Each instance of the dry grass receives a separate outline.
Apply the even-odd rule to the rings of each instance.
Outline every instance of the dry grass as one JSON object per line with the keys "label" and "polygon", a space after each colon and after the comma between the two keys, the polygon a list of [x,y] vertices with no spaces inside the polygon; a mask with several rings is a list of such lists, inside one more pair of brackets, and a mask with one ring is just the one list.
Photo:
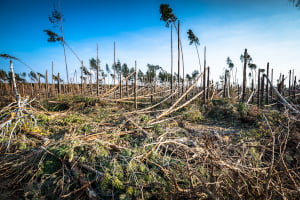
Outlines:
{"label": "dry grass", "polygon": [[[6,147],[1,149],[0,171],[0,191],[6,191],[7,196],[17,195],[21,198],[30,199],[164,199],[297,199],[300,194],[299,138],[299,123],[293,120],[287,115],[272,111],[256,112],[250,115],[260,115],[262,120],[246,130],[237,126],[232,133],[232,127],[226,127],[227,122],[223,120],[223,128],[218,128],[214,121],[206,116],[204,111],[195,112],[196,105],[191,106],[185,110],[186,115],[181,115],[182,111],[163,116],[157,115],[161,117],[159,121],[155,119],[156,112],[136,112],[128,109],[127,105],[121,104],[109,103],[90,98],[66,98],[54,99],[44,104],[49,109],[58,108],[62,111],[48,112],[39,109],[32,114],[37,121],[37,125],[32,124],[26,127],[22,127],[12,136],[9,151]],[[7,138],[11,135],[4,132],[1,143],[3,147],[7,144]],[[199,113],[204,114],[198,121]],[[49,138],[46,144],[44,138]]]}

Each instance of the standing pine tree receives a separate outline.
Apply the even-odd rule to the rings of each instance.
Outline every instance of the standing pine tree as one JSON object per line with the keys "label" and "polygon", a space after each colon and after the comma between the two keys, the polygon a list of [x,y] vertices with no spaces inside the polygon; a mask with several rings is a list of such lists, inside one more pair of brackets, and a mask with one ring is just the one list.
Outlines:
{"label": "standing pine tree", "polygon": [[66,50],[65,45],[66,45],[64,37],[64,32],[63,23],[64,19],[62,13],[60,12],[56,9],[54,9],[51,14],[48,18],[50,22],[53,26],[53,28],[57,29],[58,28],[61,34],[62,35],[60,35],[53,31],[48,29],[44,30],[48,36],[48,42],[60,42],[63,47],[64,53],[64,58],[66,70],[67,80],[68,84],[69,82],[69,77],[67,61]]}
{"label": "standing pine tree", "polygon": [[194,44],[197,52],[198,59],[200,70],[200,74],[202,70],[201,67],[200,57],[199,55],[198,46],[200,46],[199,40],[197,36],[195,35],[191,29],[189,29],[187,33],[188,34],[188,38],[190,42],[189,44],[191,45]]}
{"label": "standing pine tree", "polygon": [[177,18],[174,14],[172,8],[170,8],[169,4],[161,4],[160,7],[160,12],[161,16],[160,20],[164,21],[165,22],[165,26],[169,28],[170,26],[171,34],[171,94],[173,90],[173,80],[174,82],[173,75],[173,38],[172,25],[176,22]]}

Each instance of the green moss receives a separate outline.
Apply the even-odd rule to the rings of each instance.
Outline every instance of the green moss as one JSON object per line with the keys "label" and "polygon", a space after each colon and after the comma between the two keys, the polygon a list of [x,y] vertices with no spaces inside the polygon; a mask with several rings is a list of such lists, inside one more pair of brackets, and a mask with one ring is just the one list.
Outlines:
{"label": "green moss", "polygon": [[204,117],[200,111],[201,110],[193,110],[191,111],[185,112],[183,116],[185,120],[187,120],[191,122],[200,122],[204,120]]}
{"label": "green moss", "polygon": [[22,151],[27,149],[27,145],[25,141],[23,141],[19,143],[19,148],[18,146],[19,150],[21,150]]}
{"label": "green moss", "polygon": [[76,123],[80,124],[84,123],[84,122],[83,118],[78,115],[72,114],[70,115],[68,115],[65,119],[64,117],[63,122],[70,123]]}
{"label": "green moss", "polygon": [[153,130],[155,134],[159,134],[163,132],[163,130],[160,124],[154,124],[152,128],[152,130]]}
{"label": "green moss", "polygon": [[41,169],[40,174],[52,174],[61,168],[61,162],[56,158],[51,155],[47,155],[44,161],[45,162],[42,162],[40,169]]}
{"label": "green moss", "polygon": [[120,181],[118,177],[113,177],[112,182],[112,186],[116,188],[117,189],[123,190],[125,187],[121,180]]}
{"label": "green moss", "polygon": [[130,196],[134,195],[136,192],[136,190],[132,187],[129,186],[126,190],[126,194]]}
{"label": "green moss", "polygon": [[48,116],[44,114],[38,114],[36,117],[38,123],[41,124],[49,123],[50,120]]}
{"label": "green moss", "polygon": [[93,127],[91,124],[84,124],[81,128],[81,130],[83,133],[87,133],[91,132],[91,131]]}
{"label": "green moss", "polygon": [[149,115],[143,115],[141,118],[141,122],[148,122],[150,119]]}
{"label": "green moss", "polygon": [[247,104],[243,103],[240,103],[236,105],[237,109],[237,111],[238,111],[241,118],[245,117],[248,113],[248,108]]}

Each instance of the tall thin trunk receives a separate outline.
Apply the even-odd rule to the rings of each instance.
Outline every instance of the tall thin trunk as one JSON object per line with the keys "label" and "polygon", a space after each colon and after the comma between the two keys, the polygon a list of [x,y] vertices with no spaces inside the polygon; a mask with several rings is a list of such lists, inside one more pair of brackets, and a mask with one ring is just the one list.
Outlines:
{"label": "tall thin trunk", "polygon": [[[254,79],[252,77],[251,88],[251,92],[255,91],[254,90]],[[252,105],[254,101],[254,94],[251,99]]]}
{"label": "tall thin trunk", "polygon": [[120,72],[119,75],[119,81],[120,87],[119,85],[120,96],[120,100],[122,97],[122,76]]}
{"label": "tall thin trunk", "polygon": [[52,79],[52,83],[51,90],[52,96],[54,91],[55,91],[54,80],[54,64],[52,60],[52,73],[51,71],[52,75],[51,77]]}
{"label": "tall thin trunk", "polygon": [[[266,104],[269,104],[269,84],[267,80],[266,83]],[[269,61],[267,64],[267,76],[269,79]]]}
{"label": "tall thin trunk", "polygon": [[198,59],[200,69],[199,73],[201,74],[202,69],[201,64],[200,57],[197,45],[198,44],[194,43],[196,48]]}
{"label": "tall thin trunk", "polygon": [[96,84],[97,90],[96,88],[97,96],[99,96],[99,65],[98,50],[98,43],[97,45],[97,49],[96,64],[97,68],[96,75],[97,76],[96,79],[97,83]]}
{"label": "tall thin trunk", "polygon": [[[60,28],[62,35],[62,44],[64,51],[64,58],[66,69],[67,82],[69,85],[69,75],[67,61],[66,51],[65,42],[64,31],[63,22],[63,18],[60,18],[59,22],[60,24]],[[61,11],[61,6],[60,8],[60,13]]]}
{"label": "tall thin trunk", "polygon": [[282,81],[281,88],[283,89],[281,89],[283,97],[285,95],[285,91],[284,88],[285,90],[285,85],[284,84],[285,78],[283,77],[285,77],[283,73],[282,77]]}
{"label": "tall thin trunk", "polygon": [[92,82],[92,69],[90,68],[89,82],[91,95],[93,95]]}
{"label": "tall thin trunk", "polygon": [[59,72],[57,76],[58,80],[57,79],[58,83],[58,93],[60,96],[61,92],[61,87],[60,78],[60,74]]}
{"label": "tall thin trunk", "polygon": [[235,83],[238,84],[237,81],[238,83],[237,78],[237,68],[236,66],[235,77]]}
{"label": "tall thin trunk", "polygon": [[[184,85],[185,77],[185,71],[183,59],[183,53],[181,53],[182,61],[182,93],[184,93],[184,87],[185,83]],[[180,47],[182,48],[181,44]]]}
{"label": "tall thin trunk", "polygon": [[173,78],[173,27],[171,23],[171,95],[173,92],[173,81],[174,83]]}
{"label": "tall thin trunk", "polygon": [[64,51],[64,58],[66,69],[67,82],[69,85],[69,76],[68,69],[67,60],[66,51],[65,44],[63,41],[62,43]]}
{"label": "tall thin trunk", "polygon": [[261,100],[260,105],[263,105],[264,101],[264,91],[265,87],[264,82],[264,76],[262,76],[261,79],[262,79],[261,82]]}
{"label": "tall thin trunk", "polygon": [[40,77],[41,79],[40,74],[36,74],[38,75],[38,89],[40,93],[41,87],[41,82]]}
{"label": "tall thin trunk", "polygon": [[246,90],[247,78],[246,80],[247,76],[246,72],[247,66],[247,49],[245,49],[244,56],[244,62],[243,77],[243,81],[242,96],[242,102],[245,102],[246,94]]}
{"label": "tall thin trunk", "polygon": [[291,77],[291,70],[289,70],[289,98],[291,95],[291,80],[292,82]]}
{"label": "tall thin trunk", "polygon": [[178,19],[178,30],[177,28],[178,34],[178,81],[177,79],[178,83],[178,87],[179,89],[180,81],[180,22]]}
{"label": "tall thin trunk", "polygon": [[208,65],[207,70],[207,86],[206,99],[208,99],[209,95],[209,86],[210,82],[209,84],[210,80],[210,68]]}
{"label": "tall thin trunk", "polygon": [[[113,66],[114,72],[114,84],[113,88],[115,86],[116,82],[116,67],[115,56],[116,52],[115,54],[116,47],[115,46],[115,41],[114,44],[114,62]],[[116,92],[114,92],[114,97],[116,100]]]}
{"label": "tall thin trunk", "polygon": [[12,76],[12,82],[14,89],[16,97],[16,102],[17,100],[18,107],[20,107],[20,95],[19,95],[16,83],[14,70],[13,65],[13,63],[11,59],[10,62],[10,68]]}
{"label": "tall thin trunk", "polygon": [[83,61],[81,61],[81,94],[83,94],[83,70],[84,64],[83,66]]}
{"label": "tall thin trunk", "polygon": [[45,75],[45,87],[46,93],[46,97],[48,97],[48,89],[49,91],[48,87],[49,89],[48,84],[48,70],[46,70]]}
{"label": "tall thin trunk", "polygon": [[[227,89],[227,74],[225,71],[225,78],[224,82],[223,95],[224,98],[227,97],[227,91],[226,93]],[[204,69],[205,71],[205,68]]]}
{"label": "tall thin trunk", "polygon": [[[271,69],[271,81],[270,86],[272,84],[273,86],[273,69]],[[270,93],[271,100],[273,100],[273,88],[272,90],[271,88]]]}
{"label": "tall thin trunk", "polygon": [[293,97],[295,101],[296,98],[296,88],[297,80],[295,75],[294,79],[293,92]]}
{"label": "tall thin trunk", "polygon": [[260,98],[261,92],[260,94],[261,82],[260,84],[261,78],[260,77],[261,69],[258,69],[258,77],[257,92],[257,105],[260,106]]}
{"label": "tall thin trunk", "polygon": [[204,68],[203,83],[203,91],[204,89],[203,98],[203,102],[206,103],[206,46],[204,46]]}
{"label": "tall thin trunk", "polygon": [[184,93],[184,88],[185,74],[185,70],[184,61],[183,52],[182,45],[180,37],[180,33],[179,32],[179,37],[180,47],[181,53],[182,67],[182,78],[183,76],[182,81],[182,93]]}
{"label": "tall thin trunk", "polygon": [[134,97],[135,109],[137,109],[137,64],[135,60],[135,70],[134,85]]}
{"label": "tall thin trunk", "polygon": [[[182,63],[183,69],[184,67],[184,61],[182,45],[180,37],[180,20],[178,20],[178,29],[176,26],[175,21],[173,24],[176,30],[177,30],[178,40],[178,88],[179,90],[180,80],[180,51],[181,53]],[[184,73],[184,69],[183,70],[183,75]],[[184,82],[184,78],[183,76],[183,80]]]}

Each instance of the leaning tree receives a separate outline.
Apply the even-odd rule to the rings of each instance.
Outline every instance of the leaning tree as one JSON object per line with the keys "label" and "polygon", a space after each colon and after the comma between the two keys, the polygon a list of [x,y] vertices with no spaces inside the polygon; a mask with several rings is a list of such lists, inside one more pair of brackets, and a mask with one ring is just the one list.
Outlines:
{"label": "leaning tree", "polygon": [[198,46],[200,46],[200,43],[198,38],[193,32],[190,28],[187,33],[188,35],[189,43],[190,45],[194,44],[197,52],[198,59],[200,70],[200,74],[202,70],[201,67],[200,57],[199,55]]}
{"label": "leaning tree", "polygon": [[60,12],[56,9],[54,9],[51,14],[48,18],[50,22],[53,26],[53,28],[59,28],[61,35],[49,29],[44,30],[44,31],[48,36],[48,42],[60,42],[63,47],[64,53],[64,58],[66,70],[67,81],[69,84],[69,75],[67,62],[66,51],[66,43],[64,38],[64,34],[63,23],[64,19],[62,13]]}
{"label": "leaning tree", "polygon": [[172,25],[176,23],[177,17],[174,15],[173,10],[169,5],[170,4],[161,4],[160,7],[160,12],[161,16],[160,20],[164,21],[165,22],[165,26],[169,28],[170,26],[171,34],[171,93],[173,90],[173,38]]}

